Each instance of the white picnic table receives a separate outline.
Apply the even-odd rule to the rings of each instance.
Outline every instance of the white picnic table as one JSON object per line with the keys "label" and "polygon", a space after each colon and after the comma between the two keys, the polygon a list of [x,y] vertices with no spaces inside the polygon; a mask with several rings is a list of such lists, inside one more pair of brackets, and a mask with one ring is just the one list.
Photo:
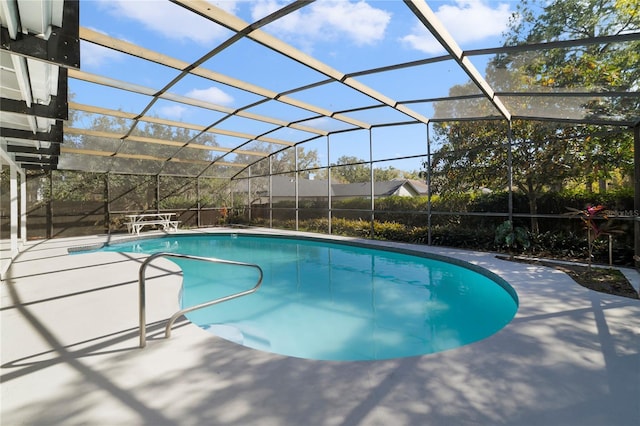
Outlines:
{"label": "white picnic table", "polygon": [[150,213],[126,215],[128,222],[126,222],[127,228],[129,233],[135,233],[137,236],[144,226],[162,226],[164,231],[177,230],[180,221],[172,220],[176,213],[164,213]]}

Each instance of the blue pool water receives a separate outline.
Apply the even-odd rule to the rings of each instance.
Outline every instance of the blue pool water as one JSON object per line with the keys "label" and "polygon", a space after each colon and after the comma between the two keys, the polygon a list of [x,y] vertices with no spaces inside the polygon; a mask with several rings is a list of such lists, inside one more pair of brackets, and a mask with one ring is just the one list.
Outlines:
{"label": "blue pool water", "polygon": [[[255,349],[296,357],[325,360],[374,360],[413,356],[438,352],[475,342],[496,333],[514,317],[517,309],[517,296],[508,284],[493,274],[436,259],[324,241],[258,236],[218,234],[203,236],[170,236],[111,245],[102,250],[151,253],[164,251],[259,264],[265,273],[262,286],[257,293],[187,314],[188,320],[221,337]],[[171,258],[183,269],[182,306],[187,307],[254,287],[259,273],[252,268]]]}

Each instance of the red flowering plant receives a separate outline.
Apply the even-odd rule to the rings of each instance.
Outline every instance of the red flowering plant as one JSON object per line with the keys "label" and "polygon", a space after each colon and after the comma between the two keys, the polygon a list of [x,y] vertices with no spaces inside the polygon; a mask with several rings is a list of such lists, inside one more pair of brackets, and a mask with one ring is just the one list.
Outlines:
{"label": "red flowering plant", "polygon": [[[567,207],[567,209],[571,211],[568,214],[579,217],[583,222],[587,231],[588,255],[588,266],[590,270],[592,261],[594,244],[599,237],[606,235],[611,235],[615,233],[620,233],[621,231],[612,228],[606,209],[603,205],[591,206],[593,205],[587,205],[586,209],[582,210]],[[607,222],[602,223],[603,219]]]}

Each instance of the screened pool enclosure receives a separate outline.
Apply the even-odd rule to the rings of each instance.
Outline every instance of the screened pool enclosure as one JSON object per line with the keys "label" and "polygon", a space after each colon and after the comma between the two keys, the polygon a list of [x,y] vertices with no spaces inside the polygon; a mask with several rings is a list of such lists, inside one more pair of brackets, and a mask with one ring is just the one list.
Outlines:
{"label": "screened pool enclosure", "polygon": [[262,226],[388,239],[400,235],[424,244],[457,244],[492,236],[506,219],[548,239],[558,230],[579,235],[582,221],[566,212],[602,203],[617,232],[611,236],[619,257],[637,262],[640,254],[640,93],[640,16],[636,1],[501,2],[361,1],[221,2],[174,0],[124,1],[0,0],[2,32],[1,127],[1,218],[3,271],[27,239],[125,232],[125,214],[151,212],[176,212],[182,228],[228,225]]}

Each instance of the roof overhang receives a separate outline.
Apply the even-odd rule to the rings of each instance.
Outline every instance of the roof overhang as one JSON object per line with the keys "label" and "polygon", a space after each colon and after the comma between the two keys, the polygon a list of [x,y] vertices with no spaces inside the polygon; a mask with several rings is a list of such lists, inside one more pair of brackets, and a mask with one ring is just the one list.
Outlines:
{"label": "roof overhang", "polygon": [[23,169],[56,169],[58,158],[62,141],[62,122],[68,118],[67,68],[80,68],[79,29],[79,0],[0,0],[1,33],[0,60],[0,103],[2,114],[0,129],[0,148],[3,152],[3,163],[10,159]]}

